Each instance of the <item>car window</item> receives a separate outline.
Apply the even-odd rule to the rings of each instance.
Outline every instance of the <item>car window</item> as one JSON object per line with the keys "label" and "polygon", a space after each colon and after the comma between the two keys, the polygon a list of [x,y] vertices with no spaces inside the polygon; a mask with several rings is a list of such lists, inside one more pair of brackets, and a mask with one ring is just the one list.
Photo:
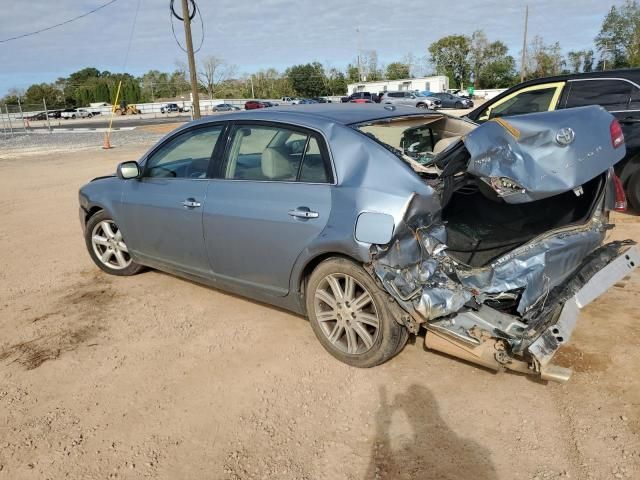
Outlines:
{"label": "car window", "polygon": [[629,107],[630,110],[636,110],[640,109],[640,89],[636,88],[637,87],[632,87],[632,91],[631,96]]}
{"label": "car window", "polygon": [[628,108],[632,87],[630,83],[620,80],[608,80],[590,80],[572,81],[569,95],[566,104],[566,108],[590,105],[599,105],[608,110],[624,110]]}
{"label": "car window", "polygon": [[556,91],[555,87],[538,89],[525,91],[492,108],[490,114],[490,118],[531,113],[548,111]]}
{"label": "car window", "polygon": [[311,136],[307,144],[304,155],[299,177],[299,181],[313,183],[326,183],[330,182],[331,174],[329,163],[325,161],[320,149],[319,144],[316,138]]}
{"label": "car window", "polygon": [[222,126],[210,126],[206,127],[190,130],[174,138],[165,144],[150,157],[146,163],[145,176],[157,178],[206,178],[207,170],[214,148],[222,130]]}
{"label": "car window", "polygon": [[[243,125],[237,127],[234,131],[230,145],[224,178],[238,180],[273,181],[294,181],[298,180],[308,182],[326,182],[329,177],[324,168],[324,157],[320,152],[317,141],[314,137],[307,134],[281,127],[255,125],[247,126]],[[307,159],[304,163],[303,158]]]}

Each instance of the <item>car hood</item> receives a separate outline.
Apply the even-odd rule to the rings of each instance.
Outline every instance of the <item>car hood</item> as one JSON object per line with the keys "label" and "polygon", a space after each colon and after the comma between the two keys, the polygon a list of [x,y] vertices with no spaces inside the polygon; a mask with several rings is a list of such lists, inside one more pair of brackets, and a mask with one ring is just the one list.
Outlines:
{"label": "car hood", "polygon": [[471,153],[467,171],[492,186],[507,203],[525,203],[556,195],[576,188],[606,171],[625,156],[625,146],[613,147],[610,129],[614,117],[598,105],[577,108],[493,119],[479,126],[463,139],[466,149]]}

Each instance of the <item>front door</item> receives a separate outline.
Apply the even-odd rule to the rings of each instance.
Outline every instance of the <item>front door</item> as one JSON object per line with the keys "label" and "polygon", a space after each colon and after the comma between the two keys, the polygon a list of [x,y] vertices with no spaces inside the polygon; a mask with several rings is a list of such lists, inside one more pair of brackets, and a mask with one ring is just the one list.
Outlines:
{"label": "front door", "polygon": [[171,268],[201,276],[207,276],[211,273],[203,240],[202,217],[207,195],[207,176],[210,160],[223,127],[219,125],[209,125],[189,129],[171,138],[150,154],[145,163],[142,178],[126,181],[122,199],[122,216],[120,220],[127,244],[133,254],[152,264],[161,264]]}
{"label": "front door", "polygon": [[259,291],[268,295],[284,296],[288,293],[291,270],[298,256],[324,229],[330,214],[332,173],[327,150],[322,139],[317,133],[283,125],[248,123],[234,126],[225,160],[217,179],[210,181],[204,213],[204,232],[206,247],[216,279],[246,290]]}

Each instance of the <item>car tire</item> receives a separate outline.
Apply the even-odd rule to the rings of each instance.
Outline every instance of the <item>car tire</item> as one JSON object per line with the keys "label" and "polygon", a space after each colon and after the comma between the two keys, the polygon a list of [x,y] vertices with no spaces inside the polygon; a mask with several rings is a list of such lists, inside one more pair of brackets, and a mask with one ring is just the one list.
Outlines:
{"label": "car tire", "polygon": [[88,114],[88,118],[92,118],[93,116],[93,114]]}
{"label": "car tire", "polygon": [[460,102],[456,102],[455,104],[455,108],[457,109],[461,109],[463,108],[463,104]]}
{"label": "car tire", "polygon": [[90,217],[85,228],[85,241],[89,254],[96,265],[101,269],[107,273],[118,276],[126,276],[135,275],[145,268],[132,260],[120,231],[108,212],[103,210]]}
{"label": "car tire", "polygon": [[629,205],[633,211],[640,214],[640,170],[638,170],[630,177],[627,183],[625,191]]}
{"label": "car tire", "polygon": [[76,119],[76,115],[74,115],[76,114],[72,115],[71,119],[72,117],[72,119]]}
{"label": "car tire", "polygon": [[418,103],[416,106],[417,108],[426,109],[428,108],[427,104],[423,103]]}
{"label": "car tire", "polygon": [[307,314],[312,328],[319,341],[330,354],[342,362],[355,367],[368,368],[384,363],[401,351],[407,341],[409,334],[406,328],[394,319],[389,306],[390,299],[386,293],[380,289],[372,277],[359,265],[345,258],[331,258],[320,263],[312,273],[307,284],[305,301]]}

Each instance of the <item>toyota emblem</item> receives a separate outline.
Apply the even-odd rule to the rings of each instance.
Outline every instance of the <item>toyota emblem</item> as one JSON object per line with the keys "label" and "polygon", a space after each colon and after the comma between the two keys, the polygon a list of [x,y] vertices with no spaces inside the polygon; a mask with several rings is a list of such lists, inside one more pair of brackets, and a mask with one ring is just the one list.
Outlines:
{"label": "toyota emblem", "polygon": [[559,130],[556,134],[555,139],[558,144],[564,146],[571,144],[574,140],[575,136],[575,132],[570,127],[566,127]]}

